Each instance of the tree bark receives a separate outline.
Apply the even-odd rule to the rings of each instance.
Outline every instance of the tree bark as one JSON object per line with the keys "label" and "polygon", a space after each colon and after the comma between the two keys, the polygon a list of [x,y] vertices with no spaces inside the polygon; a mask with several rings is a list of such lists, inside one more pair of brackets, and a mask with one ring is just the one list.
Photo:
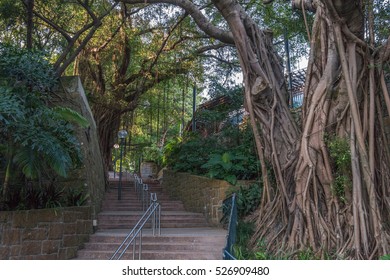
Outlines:
{"label": "tree bark", "polygon": [[[284,249],[293,253],[308,247],[319,257],[324,257],[325,253],[334,252],[334,258],[345,258],[368,259],[389,253],[389,232],[382,227],[389,216],[388,202],[377,195],[381,192],[388,193],[388,187],[383,191],[383,184],[389,186],[388,178],[377,169],[387,169],[390,162],[376,159],[378,153],[388,156],[387,148],[383,148],[383,143],[387,141],[383,132],[384,126],[378,126],[378,115],[376,115],[375,92],[372,87],[375,83],[374,70],[368,67],[370,61],[374,59],[367,45],[363,44],[364,13],[361,5],[354,1],[316,1],[316,18],[313,28],[313,37],[305,87],[305,98],[302,110],[302,129],[301,142],[297,168],[295,172],[295,188],[289,215],[290,226],[278,242],[285,242]],[[350,140],[351,166],[342,174],[337,169],[337,159],[329,156],[329,142],[336,138]],[[351,186],[344,185],[345,197],[339,197],[335,191],[336,177],[344,176],[353,182]],[[264,231],[264,213],[259,213],[258,232],[255,238],[272,236],[261,235]],[[380,210],[379,205],[386,206]]]}
{"label": "tree bark", "polygon": [[25,0],[25,4],[27,13],[27,19],[26,24],[27,28],[26,45],[27,49],[30,49],[30,51],[33,47],[33,26],[34,28],[33,21],[33,16],[34,4],[34,0]]}

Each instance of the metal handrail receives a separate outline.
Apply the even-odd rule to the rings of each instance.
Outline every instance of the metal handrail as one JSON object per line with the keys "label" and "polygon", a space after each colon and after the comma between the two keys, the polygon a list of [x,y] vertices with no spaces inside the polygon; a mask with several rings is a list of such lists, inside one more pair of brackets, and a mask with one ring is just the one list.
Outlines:
{"label": "metal handrail", "polygon": [[134,178],[135,184],[134,183],[135,189],[135,191],[139,200],[141,201],[141,205],[142,211],[144,211],[148,208],[150,204],[148,200],[149,194],[151,189],[149,185],[148,184],[144,184],[142,178],[140,177],[136,174],[134,174]]}
{"label": "metal handrail", "polygon": [[143,179],[137,176],[139,175],[135,174],[134,173],[135,189],[136,193],[139,198],[140,188],[140,187],[143,183],[142,180]]}
{"label": "metal handrail", "polygon": [[150,189],[149,185],[146,184],[142,184],[141,200],[142,204],[142,209],[143,211],[148,208],[150,204],[148,200],[149,194],[149,189]]}
{"label": "metal handrail", "polygon": [[152,218],[151,223],[152,221],[152,230],[153,236],[161,234],[161,221],[160,223],[161,215],[161,206],[157,200],[157,195],[153,192],[150,197],[151,200],[149,208],[145,212],[134,227],[125,238],[111,257],[110,260],[120,260],[132,243],[133,245],[133,259],[135,258],[135,254],[137,245],[137,237],[139,237],[138,250],[138,258],[141,259],[142,249],[142,231],[148,221]]}
{"label": "metal handrail", "polygon": [[157,203],[158,205],[158,210],[153,212],[152,227],[152,233],[154,237],[156,234],[156,230],[158,230],[157,235],[161,235],[161,206],[157,199],[157,194],[155,193],[150,193],[150,204],[153,205]]}
{"label": "metal handrail", "polygon": [[229,214],[228,234],[227,236],[226,245],[223,251],[223,259],[226,260],[236,260],[236,259],[233,252],[233,245],[234,245],[236,241],[237,219],[237,212],[236,195],[234,192],[233,195],[228,199],[224,201],[224,205],[228,206]]}

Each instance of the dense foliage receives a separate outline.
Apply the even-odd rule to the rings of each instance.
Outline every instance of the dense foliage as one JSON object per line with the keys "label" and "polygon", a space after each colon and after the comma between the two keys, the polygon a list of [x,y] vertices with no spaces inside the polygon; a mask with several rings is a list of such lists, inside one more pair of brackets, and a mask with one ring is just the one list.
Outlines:
{"label": "dense foliage", "polygon": [[86,120],[77,113],[68,108],[54,107],[51,102],[53,89],[57,86],[57,79],[51,66],[43,54],[36,51],[21,50],[7,45],[0,45],[0,156],[2,160],[1,170],[6,174],[2,185],[2,195],[5,199],[9,193],[9,189],[14,184],[23,183],[23,179],[43,181],[58,176],[66,177],[70,169],[78,166],[82,162],[79,144],[74,134],[74,128],[72,122],[83,125],[87,125]]}
{"label": "dense foliage", "polygon": [[36,182],[30,182],[26,185],[18,184],[13,185],[9,191],[6,198],[0,199],[0,210],[2,211],[23,210],[63,207],[76,206],[82,206],[86,204],[90,196],[86,192],[83,186],[80,186],[65,188],[60,187],[55,181],[49,181],[37,186]]}
{"label": "dense foliage", "polygon": [[200,124],[202,128],[198,131],[189,133],[181,139],[176,138],[165,146],[165,156],[167,165],[177,171],[208,176],[212,178],[222,179],[234,184],[239,180],[246,180],[258,178],[259,166],[255,151],[252,132],[250,127],[246,122],[242,114],[239,110],[242,103],[240,102],[241,94],[240,90],[230,92],[230,102],[218,105],[213,108],[197,110],[196,118],[196,122]]}

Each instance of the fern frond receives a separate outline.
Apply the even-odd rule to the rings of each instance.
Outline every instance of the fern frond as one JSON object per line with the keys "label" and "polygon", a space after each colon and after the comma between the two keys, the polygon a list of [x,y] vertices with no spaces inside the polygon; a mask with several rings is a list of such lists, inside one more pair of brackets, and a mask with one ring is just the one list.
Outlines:
{"label": "fern frond", "polygon": [[74,110],[67,107],[62,107],[58,106],[53,108],[53,111],[59,115],[62,119],[69,122],[80,126],[84,128],[86,128],[90,126],[90,125],[87,119],[85,118],[80,114]]}

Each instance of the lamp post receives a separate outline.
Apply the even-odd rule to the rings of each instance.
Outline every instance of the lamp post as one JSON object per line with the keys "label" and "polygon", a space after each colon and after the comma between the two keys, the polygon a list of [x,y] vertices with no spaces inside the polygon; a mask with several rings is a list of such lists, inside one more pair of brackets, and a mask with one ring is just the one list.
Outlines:
{"label": "lamp post", "polygon": [[119,149],[119,144],[115,143],[117,144],[113,144],[115,145],[113,146],[115,150],[114,166],[113,170],[114,172],[114,179],[116,176],[116,168],[117,154],[116,150]]}
{"label": "lamp post", "polygon": [[120,140],[120,164],[119,177],[118,194],[118,200],[121,200],[122,182],[122,165],[123,151],[124,141],[128,134],[126,130],[120,130],[118,133],[118,137]]}
{"label": "lamp post", "polygon": [[193,112],[192,121],[192,131],[195,132],[196,130],[196,115],[195,117],[196,111],[196,87],[194,84],[193,89],[193,99],[192,114]]}

